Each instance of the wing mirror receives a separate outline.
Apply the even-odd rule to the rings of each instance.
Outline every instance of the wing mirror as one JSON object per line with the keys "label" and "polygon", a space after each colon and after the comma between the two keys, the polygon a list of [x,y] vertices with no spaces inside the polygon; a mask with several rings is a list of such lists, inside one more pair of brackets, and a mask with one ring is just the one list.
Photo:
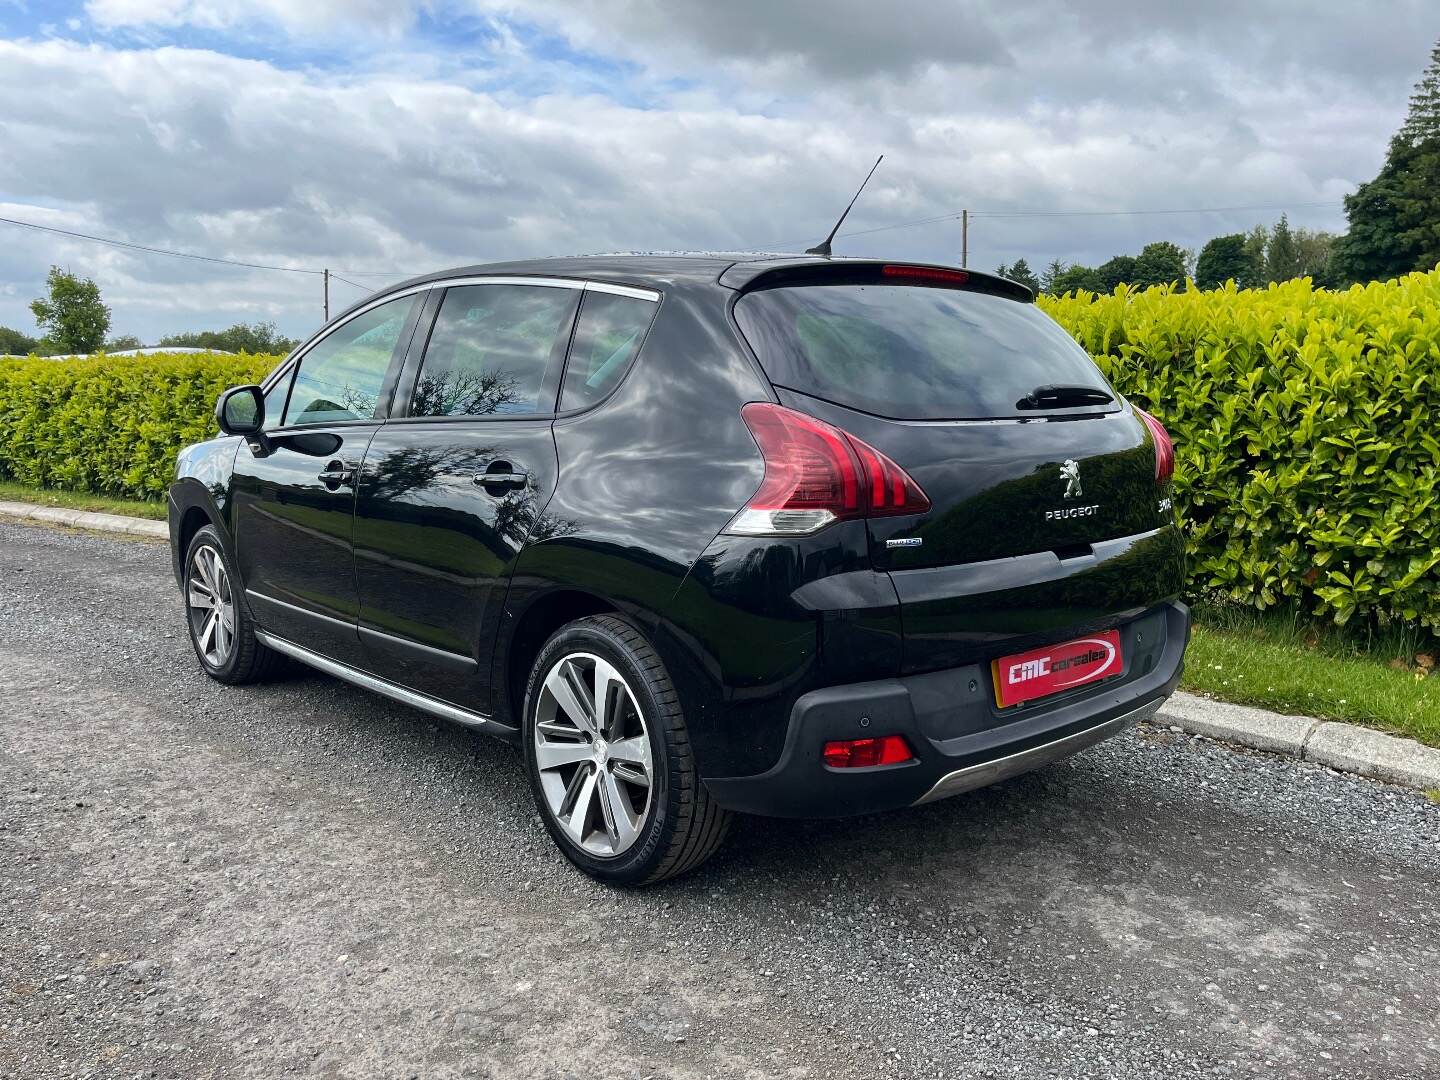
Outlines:
{"label": "wing mirror", "polygon": [[245,385],[230,388],[223,392],[218,401],[215,412],[215,416],[221,430],[228,435],[251,436],[261,431],[264,423],[264,400],[261,388],[256,385]]}

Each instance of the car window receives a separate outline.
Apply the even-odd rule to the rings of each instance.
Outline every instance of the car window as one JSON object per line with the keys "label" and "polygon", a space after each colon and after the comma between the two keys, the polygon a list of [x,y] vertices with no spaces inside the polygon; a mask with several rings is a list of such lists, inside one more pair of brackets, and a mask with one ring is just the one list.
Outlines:
{"label": "car window", "polygon": [[344,323],[305,353],[300,362],[284,418],[287,425],[332,423],[373,418],[385,376],[405,324],[418,297],[411,295],[382,304]]}
{"label": "car window", "polygon": [[980,291],[922,286],[827,284],[761,290],[742,297],[734,309],[737,320],[772,383],[850,407],[898,419],[972,419],[1034,415],[1020,403],[1036,389],[1051,383],[1092,389],[1113,397],[1101,372],[1074,339],[1037,306]]}
{"label": "car window", "polygon": [[577,290],[546,286],[495,284],[453,287],[446,292],[424,356],[409,415],[414,416],[470,416],[551,413],[554,400],[542,401],[546,371],[565,343],[576,301]]}
{"label": "car window", "polygon": [[637,355],[658,305],[652,301],[601,292],[588,292],[583,301],[568,359],[561,397],[561,410],[582,409],[604,398],[622,378]]}

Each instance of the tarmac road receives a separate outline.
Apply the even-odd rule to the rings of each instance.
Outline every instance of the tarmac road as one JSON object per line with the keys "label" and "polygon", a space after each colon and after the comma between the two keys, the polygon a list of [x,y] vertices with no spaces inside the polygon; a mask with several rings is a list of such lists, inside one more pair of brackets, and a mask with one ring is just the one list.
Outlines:
{"label": "tarmac road", "polygon": [[303,670],[267,687],[226,689],[203,678],[189,647],[164,545],[0,522],[0,1075],[22,1077],[810,1077],[1440,1077],[1440,808],[1413,793],[1148,727],[1003,786],[896,814],[824,824],[743,819],[719,857],[690,877],[645,891],[614,892],[578,876],[551,847],[532,806],[516,750]]}

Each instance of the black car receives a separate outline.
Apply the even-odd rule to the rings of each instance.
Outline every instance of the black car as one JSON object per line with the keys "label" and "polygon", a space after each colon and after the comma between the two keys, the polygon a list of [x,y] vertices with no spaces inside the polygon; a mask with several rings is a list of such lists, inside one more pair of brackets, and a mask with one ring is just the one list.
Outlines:
{"label": "black car", "polygon": [[540,814],[563,853],[587,873],[614,883],[652,882],[694,868],[721,845],[733,812],[795,816],[846,816],[916,805],[990,783],[1078,751],[1153,713],[1178,683],[1190,617],[1180,600],[1184,545],[1168,495],[1174,455],[1162,426],[1121,398],[1075,341],[1034,305],[1028,289],[999,277],[947,267],[806,256],[650,255],[571,258],[471,267],[410,280],[358,303],[298,348],[263,384],[227,390],[215,410],[224,436],[182,450],[168,508],[173,554],[195,648],[206,673],[227,684],[261,680],[288,657],[440,716],[520,743]]}

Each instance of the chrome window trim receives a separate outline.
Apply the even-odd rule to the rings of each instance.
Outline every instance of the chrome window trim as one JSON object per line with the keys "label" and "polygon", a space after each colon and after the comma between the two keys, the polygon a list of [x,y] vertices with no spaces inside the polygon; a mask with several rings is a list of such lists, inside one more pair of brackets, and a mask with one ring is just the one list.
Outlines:
{"label": "chrome window trim", "polygon": [[602,282],[587,281],[584,287],[586,292],[595,292],[616,295],[654,303],[658,303],[662,297],[658,291],[629,286],[618,285]]}

